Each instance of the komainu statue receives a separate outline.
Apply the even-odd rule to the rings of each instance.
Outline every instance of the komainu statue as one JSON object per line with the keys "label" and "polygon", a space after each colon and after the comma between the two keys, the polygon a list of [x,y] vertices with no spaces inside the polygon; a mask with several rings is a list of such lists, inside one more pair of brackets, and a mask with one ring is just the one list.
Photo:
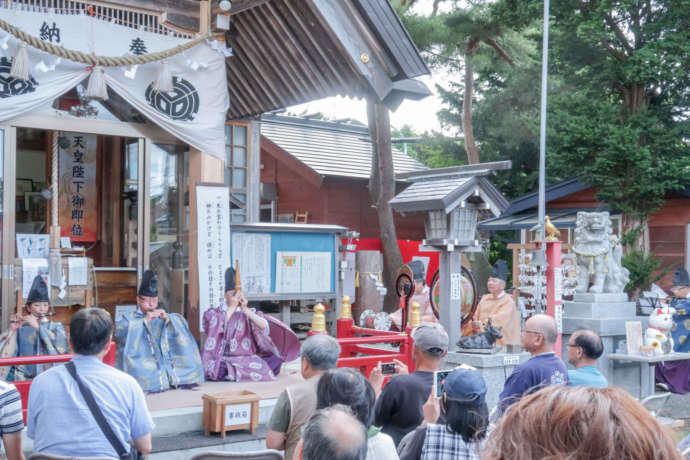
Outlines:
{"label": "komainu statue", "polygon": [[621,245],[617,237],[613,235],[610,217],[608,212],[578,212],[577,217],[573,250],[576,255],[578,270],[578,279],[576,292],[581,293],[589,292],[594,293],[622,293],[625,286],[629,280],[629,271],[621,265],[622,251]]}

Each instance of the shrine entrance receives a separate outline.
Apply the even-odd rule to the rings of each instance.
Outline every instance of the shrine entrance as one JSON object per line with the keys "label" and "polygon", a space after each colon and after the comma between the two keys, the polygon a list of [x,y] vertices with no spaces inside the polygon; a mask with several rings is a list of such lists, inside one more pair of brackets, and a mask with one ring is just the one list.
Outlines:
{"label": "shrine entrance", "polygon": [[[103,307],[115,317],[117,312],[124,311],[135,303],[136,287],[144,270],[150,268],[158,274],[161,304],[170,311],[182,313],[187,302],[189,211],[188,177],[189,173],[189,148],[163,130],[143,120],[121,121],[117,109],[110,104],[80,101],[75,92],[60,98],[49,108],[11,120],[0,128],[0,171],[2,259],[2,327],[4,331],[17,305],[23,305],[25,296],[23,279],[35,273],[48,274],[49,244],[54,209],[60,231],[62,268],[66,278],[64,287],[52,286],[51,303],[55,306],[56,320],[68,324],[73,313],[87,303]],[[58,191],[55,204],[53,184],[57,178]],[[82,111],[91,110],[87,117]]]}

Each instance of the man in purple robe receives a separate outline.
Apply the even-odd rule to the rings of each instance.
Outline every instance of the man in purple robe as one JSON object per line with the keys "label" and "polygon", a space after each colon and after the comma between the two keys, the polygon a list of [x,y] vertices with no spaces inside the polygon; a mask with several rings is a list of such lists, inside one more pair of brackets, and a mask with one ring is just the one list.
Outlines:
{"label": "man in purple robe", "polygon": [[227,268],[225,275],[225,295],[226,307],[212,308],[204,313],[202,322],[206,337],[202,355],[203,366],[206,379],[220,381],[224,380],[235,381],[265,381],[274,380],[280,369],[282,362],[293,360],[299,356],[300,343],[295,334],[281,322],[254,309],[248,308],[248,302],[240,290],[235,288],[235,269]]}

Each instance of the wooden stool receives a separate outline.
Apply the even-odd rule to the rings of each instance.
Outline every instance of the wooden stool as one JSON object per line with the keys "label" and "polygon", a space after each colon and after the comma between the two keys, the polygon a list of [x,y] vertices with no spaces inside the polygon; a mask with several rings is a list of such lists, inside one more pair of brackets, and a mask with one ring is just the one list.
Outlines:
{"label": "wooden stool", "polygon": [[226,431],[248,429],[253,435],[258,424],[259,414],[259,396],[255,393],[245,390],[236,391],[208,394],[202,395],[203,403],[203,424],[205,435],[209,436],[211,432],[220,432],[222,438],[225,438]]}

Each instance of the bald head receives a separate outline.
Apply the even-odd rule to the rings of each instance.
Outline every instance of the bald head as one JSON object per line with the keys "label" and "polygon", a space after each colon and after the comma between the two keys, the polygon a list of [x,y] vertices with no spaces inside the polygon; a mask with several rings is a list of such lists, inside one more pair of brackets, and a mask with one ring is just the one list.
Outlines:
{"label": "bald head", "polygon": [[541,334],[546,344],[553,346],[556,342],[558,335],[557,325],[555,319],[550,316],[542,314],[537,314],[528,319],[525,324],[526,329],[538,332]]}
{"label": "bald head", "polygon": [[319,410],[311,417],[305,426],[302,436],[302,460],[365,460],[367,452],[367,438],[365,426],[355,417],[350,409],[346,406],[338,404],[325,409]]}

